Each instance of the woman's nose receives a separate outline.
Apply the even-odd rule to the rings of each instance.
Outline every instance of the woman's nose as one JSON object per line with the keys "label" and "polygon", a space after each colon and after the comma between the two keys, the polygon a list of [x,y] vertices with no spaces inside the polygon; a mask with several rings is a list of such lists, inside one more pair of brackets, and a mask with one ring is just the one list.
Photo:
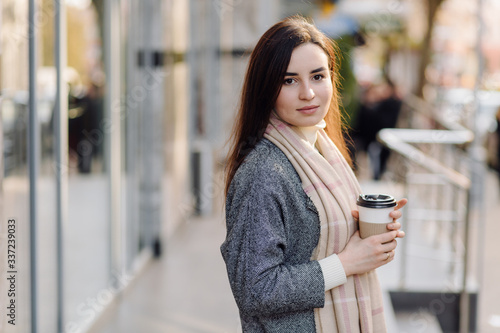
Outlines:
{"label": "woman's nose", "polygon": [[312,88],[309,84],[303,84],[301,88],[299,94],[299,99],[306,100],[310,100],[314,98],[315,96],[314,90]]}

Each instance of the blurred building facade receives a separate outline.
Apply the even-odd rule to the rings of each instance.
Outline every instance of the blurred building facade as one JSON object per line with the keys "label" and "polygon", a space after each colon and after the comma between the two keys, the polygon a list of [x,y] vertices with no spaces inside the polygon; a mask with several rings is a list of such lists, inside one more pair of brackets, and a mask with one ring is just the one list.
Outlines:
{"label": "blurred building facade", "polygon": [[[199,0],[67,0],[6,0],[1,2],[0,84],[1,88],[1,113],[0,144],[4,151],[0,159],[1,273],[15,272],[15,297],[7,297],[9,285],[1,282],[1,303],[16,302],[14,326],[5,315],[0,320],[0,332],[86,332],[151,258],[161,254],[162,247],[177,227],[194,214],[210,214],[221,207],[218,202],[223,186],[219,176],[225,153],[225,145],[236,105],[248,54],[258,37],[283,14],[284,5],[281,1]],[[13,266],[7,270],[7,239],[15,240],[16,250]],[[8,220],[15,221],[15,236],[9,237]]]}

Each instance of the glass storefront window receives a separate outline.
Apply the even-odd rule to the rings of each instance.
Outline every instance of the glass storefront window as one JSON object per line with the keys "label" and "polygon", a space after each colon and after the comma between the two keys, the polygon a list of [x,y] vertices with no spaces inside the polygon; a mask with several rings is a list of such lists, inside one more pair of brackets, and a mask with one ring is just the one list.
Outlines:
{"label": "glass storefront window", "polygon": [[[7,219],[15,219],[17,223],[18,252],[17,309],[16,326],[8,326],[4,316],[0,320],[0,332],[30,331],[32,300],[36,300],[36,331],[44,333],[57,332],[61,317],[64,332],[83,332],[92,324],[149,255],[153,237],[159,238],[159,200],[161,188],[155,180],[161,178],[161,163],[150,160],[151,156],[161,156],[161,128],[145,140],[149,124],[161,127],[165,75],[163,68],[161,35],[156,41],[156,51],[150,52],[146,44],[132,40],[138,31],[145,37],[154,25],[144,21],[149,17],[145,9],[156,11],[161,7],[147,6],[144,2],[133,0],[107,2],[98,0],[70,0],[63,2],[65,23],[60,31],[57,25],[57,3],[52,0],[35,0],[36,18],[31,23],[27,20],[30,0],[5,0],[1,2],[0,81],[1,96],[0,143],[4,151],[0,162],[0,207],[2,230]],[[58,68],[62,63],[62,82],[67,91],[62,99],[69,106],[62,122],[57,121],[58,89]],[[30,82],[34,82],[36,76],[36,130],[30,127]],[[159,62],[144,67],[137,63],[137,54],[145,51]],[[35,258],[30,258],[30,243],[33,233],[30,229],[30,217],[35,217]],[[60,253],[58,246],[58,220],[62,210],[63,243]],[[60,42],[67,57],[58,62],[58,32],[67,38]],[[37,156],[30,156],[29,138],[32,133],[36,134]],[[61,147],[69,157],[61,166],[56,162]],[[35,72],[30,78],[30,51],[34,51]],[[30,279],[34,275],[37,294],[31,295]],[[29,31],[35,31],[36,43],[30,45]],[[154,185],[154,193],[146,191],[145,180]],[[30,272],[30,259],[36,264],[36,275]],[[57,294],[62,289],[62,303],[58,303]],[[60,266],[63,270],[61,280],[57,279]],[[135,16],[134,8],[142,12],[140,17]],[[62,142],[57,134],[63,129]],[[6,266],[2,258],[0,262],[2,269]],[[151,141],[159,143],[153,149]],[[155,210],[148,204],[154,201]],[[33,201],[29,197],[36,190]],[[64,259],[59,267],[59,256]],[[36,169],[31,180],[29,174]],[[158,177],[152,175],[151,170],[155,171]]]}

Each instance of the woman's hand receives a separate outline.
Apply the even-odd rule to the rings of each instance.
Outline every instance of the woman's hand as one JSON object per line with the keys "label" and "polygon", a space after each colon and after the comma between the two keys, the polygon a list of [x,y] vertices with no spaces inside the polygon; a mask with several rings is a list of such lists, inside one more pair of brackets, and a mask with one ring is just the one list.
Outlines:
{"label": "woman's hand", "polygon": [[[408,199],[399,200],[395,209],[390,215],[393,219],[392,223],[387,224],[388,232],[382,234],[369,237],[365,239],[361,239],[359,235],[359,231],[356,231],[351,238],[343,251],[338,254],[344,268],[346,276],[357,274],[362,274],[377,268],[390,262],[394,259],[397,243],[396,238],[403,238],[405,233],[399,230],[402,226],[397,220],[403,215],[399,209],[406,205]],[[358,211],[351,211],[354,218],[358,219],[359,215]]]}
{"label": "woman's hand", "polygon": [[394,239],[397,237],[398,231],[392,231],[381,234],[368,237],[362,240],[359,235],[359,231],[356,231],[351,238],[343,251],[338,254],[338,256],[344,268],[345,273],[347,277],[354,274],[362,274],[377,268],[390,262],[394,259],[395,249],[397,245],[397,241]]}

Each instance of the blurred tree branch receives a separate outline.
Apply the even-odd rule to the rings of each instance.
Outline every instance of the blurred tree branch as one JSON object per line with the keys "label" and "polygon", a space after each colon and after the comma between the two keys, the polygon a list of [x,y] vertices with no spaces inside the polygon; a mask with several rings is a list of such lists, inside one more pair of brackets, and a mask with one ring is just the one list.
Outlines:
{"label": "blurred tree branch", "polygon": [[104,26],[103,22],[104,14],[104,0],[92,0],[92,2],[94,5],[98,15],[99,33],[100,33],[101,43],[103,40],[103,34]]}
{"label": "blurred tree branch", "polygon": [[431,60],[431,56],[432,52],[431,47],[431,43],[435,20],[436,14],[444,0],[425,0],[427,7],[427,27],[426,31],[421,47],[421,55],[418,73],[418,82],[415,92],[417,96],[422,97],[423,95],[423,89],[426,83],[425,71]]}

